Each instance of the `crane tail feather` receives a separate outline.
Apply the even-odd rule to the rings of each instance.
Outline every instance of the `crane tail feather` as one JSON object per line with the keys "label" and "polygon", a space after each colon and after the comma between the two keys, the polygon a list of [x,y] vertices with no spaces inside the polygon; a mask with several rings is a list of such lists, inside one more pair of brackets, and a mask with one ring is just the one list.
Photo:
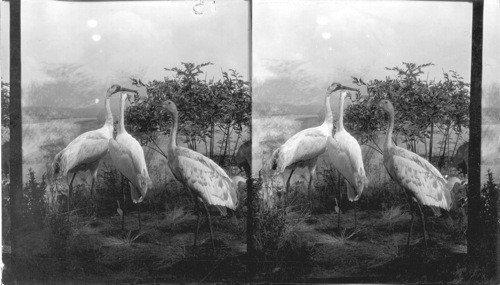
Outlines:
{"label": "crane tail feather", "polygon": [[272,170],[280,169],[282,168],[283,160],[282,162],[281,148],[278,148],[273,152],[270,165]]}
{"label": "crane tail feather", "polygon": [[51,177],[55,178],[59,175],[64,174],[64,168],[63,153],[61,150],[55,157],[51,167]]}
{"label": "crane tail feather", "polygon": [[217,208],[222,216],[226,216],[227,215],[227,211],[226,207],[218,205],[214,206]]}

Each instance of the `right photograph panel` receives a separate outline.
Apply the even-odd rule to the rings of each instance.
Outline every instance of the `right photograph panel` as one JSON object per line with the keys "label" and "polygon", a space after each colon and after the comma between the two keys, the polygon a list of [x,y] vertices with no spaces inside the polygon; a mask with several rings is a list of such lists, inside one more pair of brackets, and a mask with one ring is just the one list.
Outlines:
{"label": "right photograph panel", "polygon": [[467,252],[467,193],[472,17],[472,4],[459,2],[362,1],[252,1],[252,151],[253,155],[252,174],[257,177],[260,202],[255,236],[260,253],[271,265],[267,274],[280,281],[373,282],[446,282],[461,280],[462,261]]}

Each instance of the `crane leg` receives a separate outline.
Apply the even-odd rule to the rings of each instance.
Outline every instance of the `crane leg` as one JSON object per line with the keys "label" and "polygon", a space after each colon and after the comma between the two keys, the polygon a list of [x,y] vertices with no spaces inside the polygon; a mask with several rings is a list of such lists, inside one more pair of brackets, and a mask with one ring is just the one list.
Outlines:
{"label": "crane leg", "polygon": [[93,196],[93,191],[95,183],[95,179],[93,176],[92,181],[90,192],[90,195]]}
{"label": "crane leg", "polygon": [[124,226],[125,222],[124,220],[125,214],[125,201],[124,184],[124,177],[122,173],[121,178],[121,188],[123,201],[122,206],[123,204],[122,211],[122,230],[124,230]]}
{"label": "crane leg", "polygon": [[214,242],[213,233],[211,222],[211,217],[208,209],[205,203],[203,202],[202,202],[208,219],[208,223],[210,231],[212,246],[213,251],[213,255],[215,255],[215,246]]}
{"label": "crane leg", "polygon": [[312,211],[313,202],[312,204],[312,195],[313,181],[316,174],[316,161],[315,161],[312,167],[309,168],[310,177],[308,187],[308,192],[309,206]]}
{"label": "crane leg", "polygon": [[411,235],[414,221],[413,206],[411,197],[408,198],[408,199],[410,207],[410,211],[411,217],[410,226],[407,241],[407,250],[409,250],[410,242]]}
{"label": "crane leg", "polygon": [[293,173],[295,169],[292,169],[286,183],[286,186],[284,196],[284,210],[286,214],[287,201],[287,198],[288,192],[290,185],[290,181]]}
{"label": "crane leg", "polygon": [[308,197],[309,203],[308,201],[309,207],[312,211],[312,188],[313,174],[311,173],[308,185]]}
{"label": "crane leg", "polygon": [[76,171],[73,175],[73,176],[70,183],[69,182],[68,196],[68,200],[67,198],[68,206],[67,204],[68,210],[68,214],[69,216],[70,208],[70,197],[71,197],[73,181],[74,181],[76,175]]}
{"label": "crane leg", "polygon": [[426,251],[428,246],[427,241],[427,233],[426,228],[425,215],[420,204],[420,203],[417,202],[417,204],[421,217],[422,224],[423,228],[424,239],[425,245]]}
{"label": "crane leg", "polygon": [[137,203],[138,209],[138,217],[139,231],[141,230],[141,220],[140,216],[141,210],[141,204],[139,203]]}
{"label": "crane leg", "polygon": [[338,226],[339,232],[340,234],[340,229],[341,215],[341,211],[340,207],[342,198],[342,193],[340,185],[341,183],[340,173],[337,171],[338,178],[337,182],[339,194],[339,198],[338,205],[337,205],[339,209],[338,216]]}
{"label": "crane leg", "polygon": [[195,206],[195,210],[197,217],[197,224],[195,232],[194,243],[194,245],[192,246],[196,247],[197,242],[197,238],[200,226],[200,220],[201,222],[200,215],[199,203],[196,197],[192,198],[194,199]]}
{"label": "crane leg", "polygon": [[356,206],[356,201],[352,202],[354,203],[354,228],[358,227],[357,226],[357,221]]}

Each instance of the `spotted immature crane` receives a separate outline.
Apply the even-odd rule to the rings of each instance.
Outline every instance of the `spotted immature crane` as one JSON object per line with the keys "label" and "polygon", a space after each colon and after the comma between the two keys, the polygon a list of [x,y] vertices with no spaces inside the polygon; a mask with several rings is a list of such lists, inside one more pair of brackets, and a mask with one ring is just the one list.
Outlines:
{"label": "spotted immature crane", "polygon": [[317,127],[305,129],[299,132],[290,138],[282,145],[274,151],[271,157],[271,169],[279,171],[283,176],[283,182],[285,179],[284,173],[285,169],[290,169],[291,171],[285,185],[285,205],[286,203],[286,197],[289,187],[291,177],[294,171],[298,167],[307,167],[310,175],[308,186],[309,206],[312,207],[311,191],[313,178],[315,176],[318,157],[326,151],[327,137],[331,136],[333,129],[333,117],[330,105],[330,95],[334,92],[340,90],[346,90],[357,91],[356,89],[350,88],[337,83],[333,83],[328,87],[325,99],[325,104],[326,112],[323,124]]}
{"label": "spotted immature crane", "polygon": [[[117,134],[115,139],[111,138],[109,140],[109,152],[112,159],[113,163],[120,173],[128,179],[130,187],[132,201],[137,204],[141,202],[147,193],[148,189],[152,187],[152,182],[149,176],[143,149],[137,140],[130,135],[125,129],[124,124],[124,117],[125,101],[128,97],[128,93],[122,93],[120,98],[121,102],[120,109],[120,119]],[[140,211],[138,211],[139,227],[140,229]],[[122,229],[124,216],[122,213]],[[123,183],[122,185],[122,193],[123,191]]]}
{"label": "spotted immature crane", "polygon": [[392,134],[394,127],[394,108],[391,102],[387,100],[382,100],[378,105],[389,115],[389,125],[383,151],[383,162],[385,167],[391,178],[397,182],[406,192],[410,206],[411,219],[407,243],[407,248],[409,248],[411,234],[414,220],[412,200],[416,201],[421,217],[423,229],[425,245],[427,249],[427,234],[425,226],[425,215],[422,209],[421,205],[431,206],[449,211],[452,203],[451,191],[446,180],[436,168],[430,163],[415,153],[394,145],[392,141]]}
{"label": "spotted immature crane", "polygon": [[242,177],[238,176],[231,179],[220,166],[218,166],[215,162],[199,153],[184,147],[177,146],[176,139],[178,128],[178,111],[176,106],[170,99],[163,104],[163,108],[173,117],[173,123],[171,128],[170,139],[167,150],[168,165],[175,178],[186,186],[191,191],[195,206],[195,211],[197,215],[197,224],[194,241],[194,246],[196,247],[197,240],[200,224],[200,209],[199,202],[203,205],[207,217],[207,221],[209,226],[213,252],[215,255],[215,249],[210,214],[208,210],[207,205],[217,206],[222,215],[226,215],[226,208],[235,210],[238,204],[238,198],[237,187],[240,182],[246,182]]}
{"label": "spotted immature crane", "polygon": [[[333,137],[328,135],[327,142],[327,151],[333,165],[342,175],[345,179],[347,188],[347,195],[349,200],[353,202],[357,201],[360,197],[364,188],[368,185],[369,182],[366,176],[363,163],[361,148],[357,140],[344,129],[343,122],[343,107],[345,98],[349,93],[342,91],[339,98],[339,117],[337,121],[336,131]],[[356,211],[355,213],[355,227],[356,225]],[[339,221],[340,219],[340,210],[339,212]]]}
{"label": "spotted immature crane", "polygon": [[107,90],[105,104],[107,115],[105,123],[100,129],[87,132],[80,135],[71,142],[55,156],[52,166],[53,173],[52,177],[55,178],[60,175],[68,177],[68,173],[73,173],[72,179],[69,183],[68,200],[68,212],[70,207],[70,198],[72,190],[72,185],[77,172],[90,170],[92,177],[92,182],[90,192],[92,194],[100,161],[108,152],[108,142],[113,134],[113,118],[110,107],[110,97],[117,92],[137,92],[117,85],[113,85]]}

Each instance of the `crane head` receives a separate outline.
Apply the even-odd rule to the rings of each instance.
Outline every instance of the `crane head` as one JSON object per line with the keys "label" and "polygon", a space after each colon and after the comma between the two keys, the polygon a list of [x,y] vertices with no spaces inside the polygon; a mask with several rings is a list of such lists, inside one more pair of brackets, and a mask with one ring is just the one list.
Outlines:
{"label": "crane head", "polygon": [[379,101],[379,107],[383,109],[386,112],[390,114],[393,114],[394,112],[394,108],[392,104],[389,100],[384,100],[386,99]]}
{"label": "crane head", "polygon": [[114,84],[107,90],[106,97],[110,97],[114,94],[120,92],[129,92],[137,94],[139,93],[135,90],[133,90],[126,88],[122,87],[119,85]]}
{"label": "crane head", "polygon": [[329,94],[330,94],[336,91],[341,90],[347,90],[359,92],[359,90],[357,89],[345,86],[339,83],[334,82],[328,87],[327,92]]}
{"label": "crane head", "polygon": [[174,102],[170,100],[168,100],[162,104],[162,107],[167,111],[172,114],[176,114],[178,113],[177,108]]}

